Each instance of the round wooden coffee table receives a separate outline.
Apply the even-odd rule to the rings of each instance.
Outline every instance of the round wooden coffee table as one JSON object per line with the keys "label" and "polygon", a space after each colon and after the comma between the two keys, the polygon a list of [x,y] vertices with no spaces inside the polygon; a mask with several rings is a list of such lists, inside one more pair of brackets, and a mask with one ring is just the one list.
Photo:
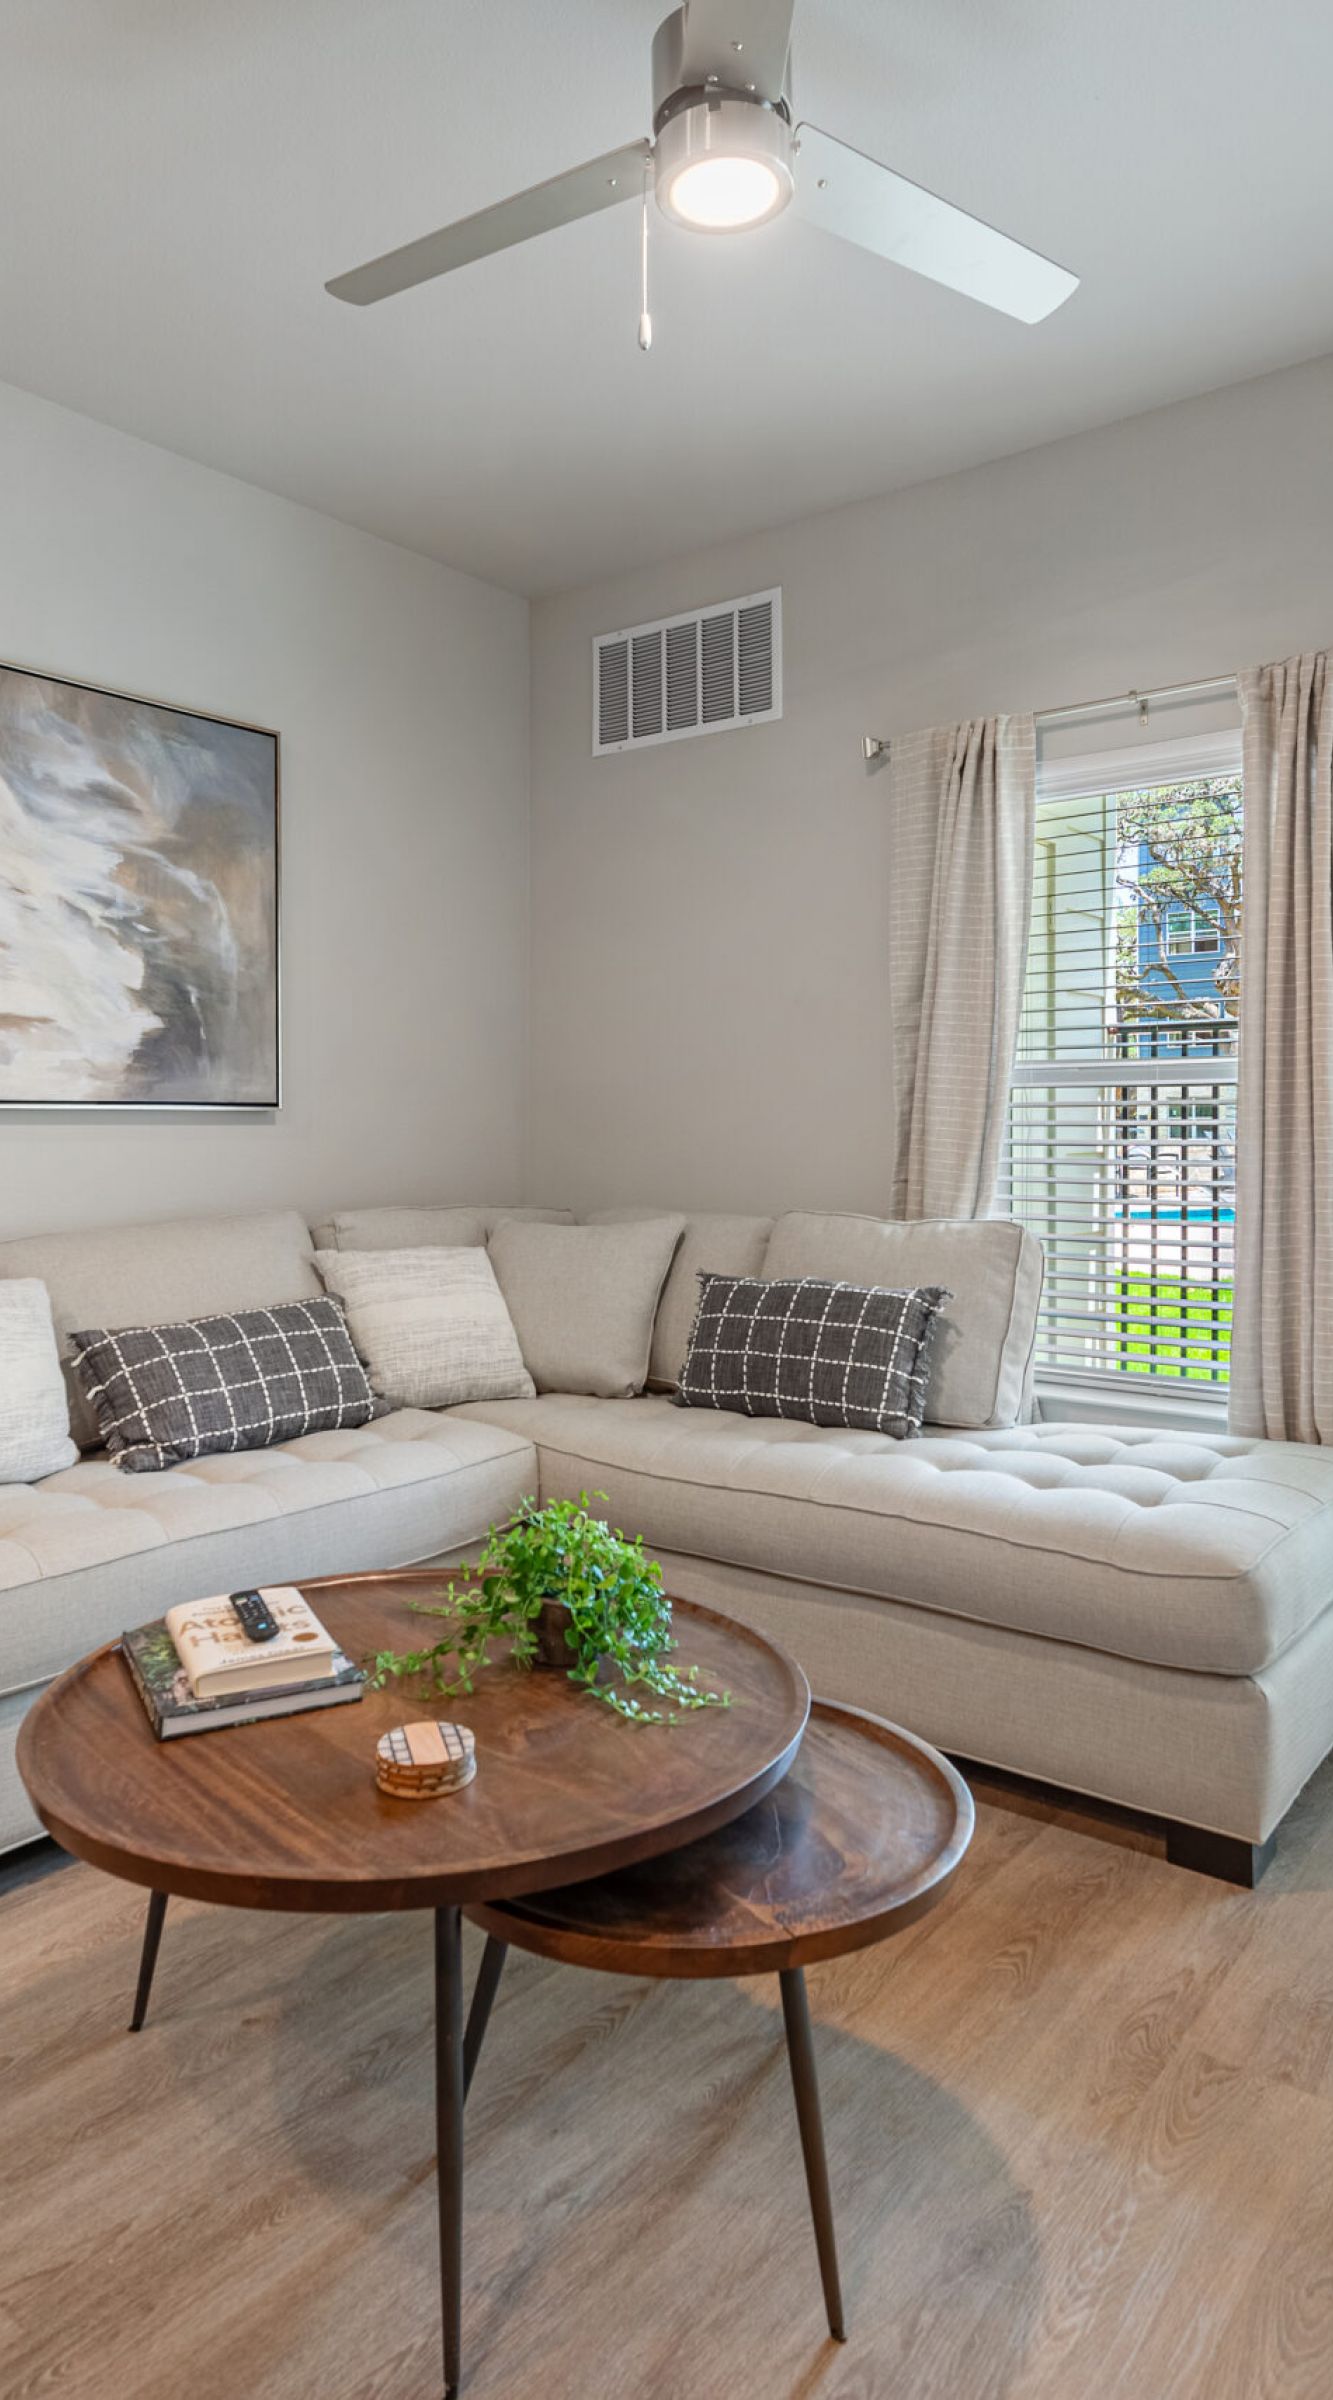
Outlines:
{"label": "round wooden coffee table", "polygon": [[798,1756],[784,1779],[759,1803],[720,1830],[654,1861],[505,1903],[468,1906],[466,1914],[489,1934],[465,2036],[465,2084],[471,2080],[509,1945],[569,1964],[637,1975],[691,1979],[773,1973],[779,1975],[790,2066],[829,2326],[836,2339],[846,2338],[804,1966],[884,1940],[909,1925],[940,1900],[969,1845],[975,1819],[971,1794],[953,1766],[926,1743],[864,1712],[816,1699]]}
{"label": "round wooden coffee table", "polygon": [[[17,1761],[40,1820],[66,1850],[151,1891],[133,2028],[144,2020],[168,1894],[254,1908],[335,1913],[431,1908],[435,1920],[436,2096],[444,2368],[447,2400],[457,2393],[461,2375],[462,2116],[464,2093],[461,1904],[522,1894],[626,1866],[713,1831],[752,1806],[785,1775],[801,1743],[810,1703],[806,1679],[784,1652],[739,1624],[683,1602],[675,1605],[682,1659],[697,1664],[705,1687],[730,1689],[733,1706],[690,1714],[675,1726],[641,1727],[619,1718],[556,1672],[520,1672],[503,1662],[482,1671],[472,1695],[446,1705],[476,1735],[478,1774],[462,1791],[428,1805],[389,1798],[375,1783],[375,1743],[387,1728],[423,1710],[399,1687],[345,1706],[158,1743],[114,1643],[69,1669],[33,1706],[21,1728]],[[334,1636],[351,1657],[406,1644],[414,1624],[403,1603],[438,1594],[442,1578],[419,1570],[303,1584]]]}

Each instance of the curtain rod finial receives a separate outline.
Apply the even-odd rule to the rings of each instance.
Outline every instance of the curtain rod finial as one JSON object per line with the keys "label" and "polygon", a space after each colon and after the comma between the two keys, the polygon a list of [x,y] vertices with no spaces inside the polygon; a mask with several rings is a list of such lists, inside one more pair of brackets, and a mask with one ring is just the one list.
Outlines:
{"label": "curtain rod finial", "polygon": [[888,755],[889,745],[887,741],[871,735],[864,735],[862,744],[864,761],[869,765]]}

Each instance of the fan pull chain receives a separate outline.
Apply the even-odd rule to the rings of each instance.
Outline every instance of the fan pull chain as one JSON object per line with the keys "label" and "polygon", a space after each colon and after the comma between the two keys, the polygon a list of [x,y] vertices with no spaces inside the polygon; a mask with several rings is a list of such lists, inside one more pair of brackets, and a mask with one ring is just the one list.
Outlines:
{"label": "fan pull chain", "polygon": [[648,271],[649,243],[649,193],[651,165],[646,162],[643,187],[640,253],[641,279],[641,308],[638,331],[638,345],[645,354],[651,349],[653,337],[652,321],[649,306]]}

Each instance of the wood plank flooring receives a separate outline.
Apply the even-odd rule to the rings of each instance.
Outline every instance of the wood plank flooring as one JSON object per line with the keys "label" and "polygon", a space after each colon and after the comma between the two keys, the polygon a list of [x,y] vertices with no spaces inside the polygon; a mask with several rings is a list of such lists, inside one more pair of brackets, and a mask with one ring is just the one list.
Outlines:
{"label": "wood plank flooring", "polygon": [[[468,2112],[468,2400],[1181,2400],[1325,2400],[1333,2390],[1333,1770],[1324,1770],[1287,1825],[1275,1869],[1253,1895],[1168,1867],[1149,1842],[1003,1791],[981,1799],[975,1848],[945,1906],[884,1948],[809,1974],[852,2339],[844,2349],[826,2339],[773,1984],[659,1985],[582,1974],[512,1955]],[[78,1865],[0,1893],[0,2393],[27,2400],[438,2400],[428,1924],[423,1919],[291,1920],[171,1904],[148,2030],[126,2036],[144,1902],[136,1891]]]}

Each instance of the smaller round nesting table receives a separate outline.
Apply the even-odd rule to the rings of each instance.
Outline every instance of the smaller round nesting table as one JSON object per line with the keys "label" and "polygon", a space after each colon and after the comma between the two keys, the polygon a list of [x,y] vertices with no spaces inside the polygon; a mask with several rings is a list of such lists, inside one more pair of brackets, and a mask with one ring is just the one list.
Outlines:
{"label": "smaller round nesting table", "polygon": [[815,1699],[802,1745],[786,1775],[761,1801],[717,1832],[641,1864],[511,1901],[468,1905],[464,1911],[488,1936],[464,2039],[464,2090],[471,2081],[510,1945],[568,1964],[651,1977],[699,1979],[775,1972],[779,1978],[790,2069],[830,2333],[846,2338],[804,1966],[877,1943],[912,1923],[941,1899],[969,1844],[975,1820],[971,1795],[955,1769],[927,1743],[862,1711]]}

